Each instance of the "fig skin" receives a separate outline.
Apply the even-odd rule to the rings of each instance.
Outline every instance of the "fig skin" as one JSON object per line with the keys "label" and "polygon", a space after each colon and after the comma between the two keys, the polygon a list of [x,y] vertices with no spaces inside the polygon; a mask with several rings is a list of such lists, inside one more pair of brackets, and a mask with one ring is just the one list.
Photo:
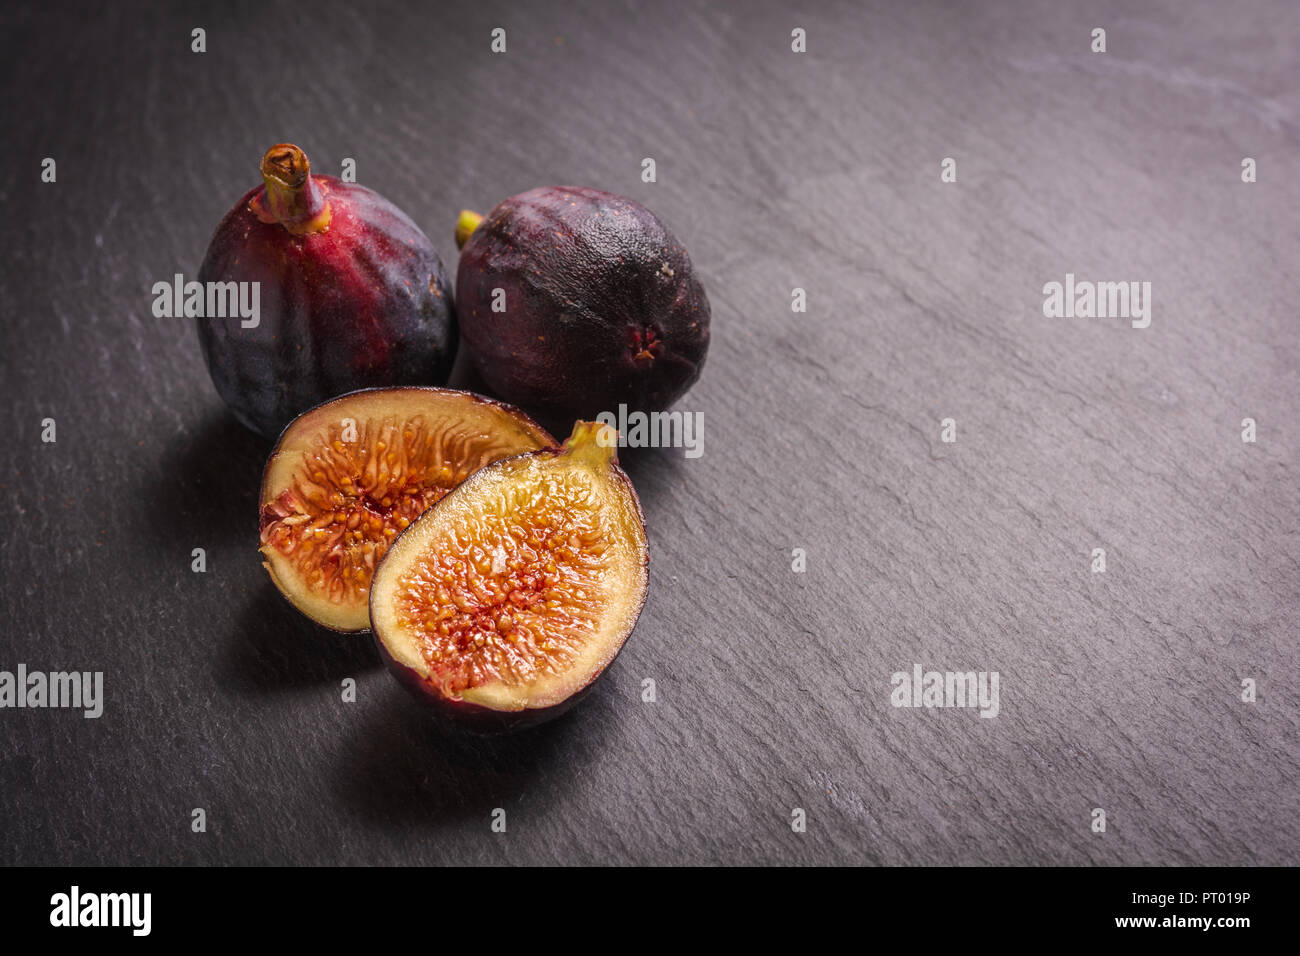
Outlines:
{"label": "fig skin", "polygon": [[267,438],[274,438],[299,414],[332,397],[366,387],[444,384],[455,359],[457,332],[450,282],[440,259],[425,234],[392,203],[367,188],[329,176],[312,175],[305,154],[292,144],[277,144],[262,159],[263,184],[249,191],[225,216],[213,236],[198,275],[199,282],[260,282],[260,324],[244,329],[239,317],[197,319],[202,351],[215,388],[240,422]]}
{"label": "fig skin", "polygon": [[[548,706],[509,710],[496,709],[473,701],[447,697],[413,667],[397,659],[387,645],[380,627],[372,626],[371,633],[381,658],[391,674],[446,728],[484,735],[506,734],[535,727],[563,715],[586,697],[610,669],[625,646],[644,607],[649,584],[649,551],[645,533],[644,513],[631,480],[617,463],[617,451],[612,451],[605,478],[625,492],[624,503],[632,513],[635,526],[641,530],[637,578],[639,582],[626,615],[630,622],[618,645],[602,666],[567,693],[564,698]],[[561,447],[544,449],[501,460],[478,471],[422,515],[423,519],[452,499],[462,488],[472,493],[475,480],[483,480],[484,473],[528,458],[555,457],[563,454],[570,448],[571,438]],[[418,534],[418,520],[399,534],[375,573],[376,582],[390,555],[398,554],[403,536]],[[376,617],[376,597],[379,587],[372,587],[370,595],[372,625]],[[577,422],[574,430],[608,428],[592,423]]]}
{"label": "fig skin", "polygon": [[588,695],[617,657],[617,653],[605,670],[597,674],[582,688],[561,702],[548,708],[537,708],[514,711],[495,710],[473,702],[450,699],[437,694],[420,675],[394,658],[377,635],[372,631],[375,645],[386,668],[396,679],[427,711],[441,725],[447,729],[485,736],[504,735],[533,728],[557,718],[567,712]]}
{"label": "fig skin", "polygon": [[[466,211],[456,229],[462,247],[455,286],[463,344],[489,391],[550,423],[596,418],[603,411],[663,411],[688,390],[700,376],[710,340],[710,305],[685,249],[654,214],[634,200],[592,188],[555,186],[534,189],[503,201],[485,219]],[[505,312],[493,312],[495,289],[505,292]]]}
{"label": "fig skin", "polygon": [[[547,431],[519,410],[509,405],[471,392],[435,387],[404,387],[363,389],[337,397],[306,411],[286,426],[269,455],[262,474],[259,497],[259,512],[276,498],[281,489],[273,479],[282,467],[281,458],[301,425],[311,434],[311,426],[319,421],[359,415],[355,406],[372,399],[396,403],[400,401],[425,400],[431,403],[444,399],[467,402],[476,411],[494,411],[511,419],[519,433],[537,449],[557,449],[559,444]],[[294,582],[283,580],[269,559],[264,565],[272,582],[284,598],[302,614],[320,627],[338,634],[353,635],[368,630],[368,617],[366,627],[339,626],[294,597]]]}

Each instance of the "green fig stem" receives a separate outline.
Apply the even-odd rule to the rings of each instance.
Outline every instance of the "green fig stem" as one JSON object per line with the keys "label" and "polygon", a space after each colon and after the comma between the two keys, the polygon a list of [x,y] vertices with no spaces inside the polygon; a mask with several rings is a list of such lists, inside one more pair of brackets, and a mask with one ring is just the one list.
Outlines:
{"label": "green fig stem", "polygon": [[293,235],[300,235],[323,232],[328,228],[332,215],[331,208],[317,179],[310,175],[310,165],[306,155],[298,146],[282,143],[270,148],[263,156],[260,169],[266,186],[253,199],[252,208],[262,222],[277,222]]}
{"label": "green fig stem", "polygon": [[594,470],[603,470],[612,462],[616,463],[619,435],[617,430],[604,422],[576,421],[569,438],[563,443],[562,453],[572,459],[583,463]]}
{"label": "green fig stem", "polygon": [[459,215],[455,230],[455,237],[458,248],[462,248],[483,219],[483,215],[469,210],[462,210]]}

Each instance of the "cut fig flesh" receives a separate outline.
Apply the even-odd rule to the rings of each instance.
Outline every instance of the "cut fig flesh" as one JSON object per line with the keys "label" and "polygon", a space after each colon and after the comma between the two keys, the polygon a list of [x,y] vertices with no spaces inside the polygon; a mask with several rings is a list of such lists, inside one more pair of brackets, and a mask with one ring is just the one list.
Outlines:
{"label": "cut fig flesh", "polygon": [[453,716],[494,717],[499,728],[535,723],[563,711],[604,672],[631,633],[644,602],[648,577],[647,541],[639,502],[629,479],[616,464],[617,432],[607,425],[579,422],[563,448],[543,450],[500,461],[479,471],[433,507],[396,540],[375,576],[370,602],[374,635],[398,678]]}
{"label": "cut fig flesh", "polygon": [[260,539],[264,563],[275,584],[298,609],[323,626],[353,633],[369,628],[369,593],[372,575],[394,538],[425,511],[478,469],[501,458],[555,445],[549,434],[517,410],[469,393],[447,389],[410,387],[363,390],[325,403],[299,416],[284,431],[265,468],[261,496]]}

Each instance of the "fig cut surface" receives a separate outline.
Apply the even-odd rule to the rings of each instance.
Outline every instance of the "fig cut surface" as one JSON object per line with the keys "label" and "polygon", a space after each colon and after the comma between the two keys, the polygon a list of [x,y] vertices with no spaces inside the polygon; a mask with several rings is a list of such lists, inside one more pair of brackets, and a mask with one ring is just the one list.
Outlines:
{"label": "fig cut surface", "polygon": [[299,416],[285,429],[264,471],[260,505],[260,547],[267,570],[278,589],[302,612],[325,627],[344,632],[368,630],[371,577],[394,538],[474,471],[496,460],[555,445],[548,433],[514,408],[465,392],[439,388],[408,387],[361,390],[325,403]]}
{"label": "fig cut surface", "polygon": [[372,630],[388,664],[402,682],[445,714],[483,730],[514,729],[554,717],[573,704],[609,666],[633,629],[644,602],[648,578],[647,540],[639,502],[629,479],[616,463],[617,432],[605,424],[579,422],[561,450],[547,449],[503,460],[478,471],[399,536],[375,575],[371,598]]}

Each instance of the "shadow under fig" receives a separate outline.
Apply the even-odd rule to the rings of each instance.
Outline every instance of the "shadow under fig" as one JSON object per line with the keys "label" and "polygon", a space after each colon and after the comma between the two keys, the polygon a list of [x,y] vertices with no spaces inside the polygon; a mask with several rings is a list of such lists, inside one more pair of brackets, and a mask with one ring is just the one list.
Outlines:
{"label": "shadow under fig", "polygon": [[481,736],[456,728],[434,717],[427,707],[394,682],[343,746],[336,783],[339,798],[366,818],[378,823],[438,826],[476,820],[487,827],[492,809],[506,806],[525,791],[530,792],[530,812],[544,813],[544,804],[561,798],[567,781],[580,773],[589,753],[597,753],[609,743],[602,739],[610,722],[609,688],[603,680],[577,707],[548,723],[511,734]]}
{"label": "shadow under fig", "polygon": [[216,681],[235,692],[253,694],[336,681],[359,674],[380,664],[369,635],[338,635],[306,619],[280,595],[262,568],[258,550],[259,502],[262,473],[273,443],[248,430],[223,408],[215,408],[198,427],[171,439],[137,495],[140,510],[136,524],[152,544],[158,561],[189,570],[192,548],[205,548],[211,570],[214,553],[224,550],[237,555],[236,566],[224,573],[219,584],[229,591],[235,625],[218,658]]}
{"label": "shadow under fig", "polygon": [[357,677],[382,665],[370,634],[339,634],[315,624],[291,606],[259,567],[263,580],[241,609],[220,661],[218,680],[224,687],[237,693],[253,694],[339,682],[345,677]]}
{"label": "shadow under fig", "polygon": [[137,523],[144,534],[158,543],[161,553],[180,548],[186,557],[193,548],[202,547],[211,552],[214,545],[246,540],[254,551],[257,547],[259,495],[262,471],[273,444],[245,428],[223,409],[214,410],[194,431],[174,436],[164,447],[156,469],[151,469],[139,495],[140,513]]}

